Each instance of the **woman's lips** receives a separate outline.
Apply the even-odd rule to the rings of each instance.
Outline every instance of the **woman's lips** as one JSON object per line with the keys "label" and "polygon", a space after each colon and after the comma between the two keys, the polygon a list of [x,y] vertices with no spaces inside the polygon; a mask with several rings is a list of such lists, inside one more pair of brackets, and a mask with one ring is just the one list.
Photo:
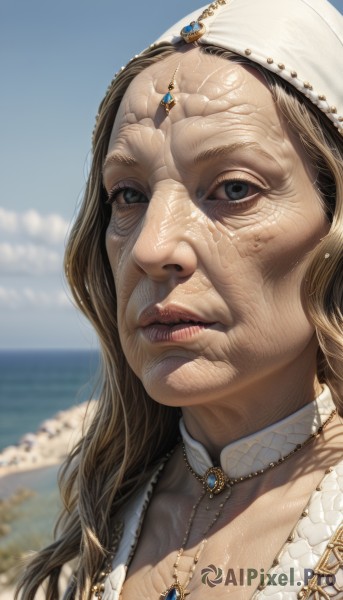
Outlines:
{"label": "woman's lips", "polygon": [[205,329],[208,329],[212,324],[199,323],[195,324],[187,323],[180,323],[173,325],[169,325],[158,323],[154,323],[141,329],[144,335],[151,343],[164,342],[180,342],[189,340],[193,338]]}
{"label": "woman's lips", "polygon": [[152,343],[163,342],[180,342],[190,340],[204,330],[209,328],[215,324],[215,322],[210,322],[201,316],[182,308],[167,306],[163,308],[155,305],[144,310],[139,317],[138,322],[144,336]]}

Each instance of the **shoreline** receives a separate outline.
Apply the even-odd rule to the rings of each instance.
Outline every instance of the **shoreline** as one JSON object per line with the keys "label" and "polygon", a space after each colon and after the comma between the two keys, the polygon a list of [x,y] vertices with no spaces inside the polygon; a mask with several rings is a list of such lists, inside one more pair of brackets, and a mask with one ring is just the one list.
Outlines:
{"label": "shoreline", "polygon": [[[94,408],[96,400],[92,400],[59,412],[50,419],[43,421],[35,433],[28,433],[21,437],[17,444],[9,446],[0,451],[0,480],[12,474],[20,475],[25,472],[61,464],[81,437]],[[16,477],[17,489],[20,485],[20,477]]]}
{"label": "shoreline", "polygon": [[[92,400],[56,413],[52,418],[41,423],[36,432],[24,434],[17,444],[3,449],[0,453],[0,501],[3,507],[8,507],[10,516],[13,508],[15,518],[5,522],[5,531],[0,537],[0,549],[5,557],[10,551],[17,562],[30,549],[37,549],[49,541],[46,537],[48,531],[52,531],[54,524],[59,513],[58,472],[64,460],[81,437],[94,412],[96,400]],[[0,600],[12,600],[14,596],[13,567],[12,562],[9,568],[0,572]],[[37,594],[37,600],[46,597],[42,591]],[[19,504],[15,501],[19,497]]]}

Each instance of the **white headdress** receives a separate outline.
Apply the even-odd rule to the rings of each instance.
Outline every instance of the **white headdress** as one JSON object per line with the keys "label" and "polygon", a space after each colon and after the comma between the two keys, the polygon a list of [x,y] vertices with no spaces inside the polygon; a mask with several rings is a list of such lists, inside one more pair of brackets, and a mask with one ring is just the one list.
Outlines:
{"label": "white headdress", "polygon": [[343,17],[327,0],[217,0],[207,7],[195,11],[181,20],[165,32],[155,43],[166,42],[178,45],[183,39],[187,42],[195,41],[200,45],[214,45],[246,57],[278,75],[303,94],[329,118],[343,136]]}

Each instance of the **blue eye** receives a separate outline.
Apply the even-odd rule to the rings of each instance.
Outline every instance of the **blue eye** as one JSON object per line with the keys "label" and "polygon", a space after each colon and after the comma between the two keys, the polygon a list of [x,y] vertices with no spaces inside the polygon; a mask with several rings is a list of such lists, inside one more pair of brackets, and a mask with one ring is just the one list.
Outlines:
{"label": "blue eye", "polygon": [[109,195],[108,202],[111,203],[115,202],[120,205],[127,205],[131,204],[144,203],[148,202],[147,198],[143,193],[136,189],[131,187],[117,187],[112,190]]}
{"label": "blue eye", "polygon": [[208,197],[209,200],[219,201],[237,204],[241,203],[245,204],[246,201],[253,200],[258,194],[262,192],[263,188],[254,183],[238,178],[240,179],[225,179],[217,184],[215,188]]}
{"label": "blue eye", "polygon": [[225,183],[224,186],[225,192],[230,200],[236,201],[244,199],[248,195],[250,186],[247,182],[236,180],[238,181],[230,181]]}
{"label": "blue eye", "polygon": [[140,191],[136,190],[133,188],[125,188],[122,192],[123,201],[127,204],[146,202],[147,202],[147,200],[145,196]]}

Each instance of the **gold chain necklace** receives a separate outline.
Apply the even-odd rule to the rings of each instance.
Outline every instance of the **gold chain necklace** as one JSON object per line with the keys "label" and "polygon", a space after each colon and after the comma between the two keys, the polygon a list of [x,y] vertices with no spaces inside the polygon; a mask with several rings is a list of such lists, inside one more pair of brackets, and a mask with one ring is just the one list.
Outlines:
{"label": "gold chain necklace", "polygon": [[[283,463],[292,456],[308,445],[311,441],[320,436],[324,429],[333,419],[336,413],[334,409],[324,423],[302,443],[296,445],[294,449],[276,461],[272,462],[264,469],[260,469],[242,477],[232,478],[226,475],[220,467],[215,466],[208,469],[202,477],[193,469],[188,460],[186,450],[184,443],[182,444],[183,456],[186,466],[191,473],[203,486],[202,492],[198,500],[193,506],[181,547],[178,552],[173,568],[173,575],[174,583],[169,586],[161,595],[161,599],[166,600],[184,600],[190,592],[187,588],[192,578],[200,557],[200,555],[207,541],[205,537],[218,520],[228,499],[230,498],[233,486],[255,477],[259,476]],[[219,505],[219,509],[203,533],[204,537],[198,547],[185,584],[180,583],[178,571],[178,567],[180,559],[183,554],[190,535],[192,525],[201,502],[207,493],[211,499],[216,495],[220,494],[225,488],[227,491],[223,501]],[[210,509],[207,505],[206,510]]]}
{"label": "gold chain necklace", "polygon": [[[337,411],[333,410],[327,420],[301,444],[297,445],[292,451],[277,461],[270,463],[267,467],[238,478],[229,478],[220,467],[210,467],[203,476],[196,473],[189,463],[184,444],[182,445],[184,461],[189,471],[204,486],[201,494],[193,506],[181,546],[177,554],[173,567],[173,575],[174,583],[160,596],[165,600],[185,600],[186,596],[190,593],[187,588],[192,578],[202,552],[207,542],[205,537],[218,520],[223,511],[225,504],[231,495],[232,487],[237,484],[260,475],[284,462],[307,445],[321,434],[326,426],[332,421]],[[179,563],[189,539],[192,525],[199,507],[207,492],[210,499],[221,493],[225,488],[227,491],[214,516],[203,532],[204,537],[198,547],[186,581],[183,585],[179,582],[178,567]],[[99,574],[97,583],[92,586],[92,591],[97,600],[102,600],[105,580],[112,570],[112,563],[123,533],[123,523],[117,523],[114,529],[111,547],[104,565]],[[164,459],[163,464],[171,457],[171,452]],[[210,510],[208,505],[205,510]]]}

